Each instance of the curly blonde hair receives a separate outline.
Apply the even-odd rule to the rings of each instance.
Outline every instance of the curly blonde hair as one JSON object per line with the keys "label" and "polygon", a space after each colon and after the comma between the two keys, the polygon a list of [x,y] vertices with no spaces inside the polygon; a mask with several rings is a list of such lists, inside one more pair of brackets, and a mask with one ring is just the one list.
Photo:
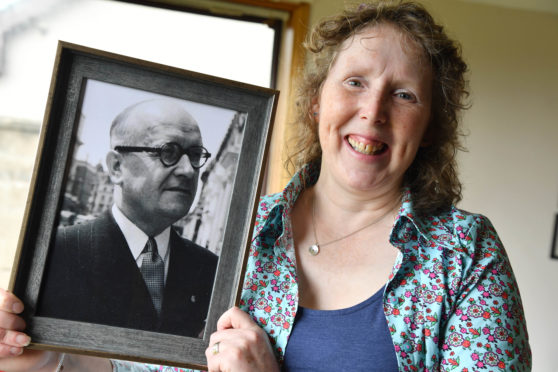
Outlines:
{"label": "curly blonde hair", "polygon": [[295,122],[294,135],[288,145],[287,169],[296,171],[309,162],[321,162],[321,152],[317,127],[311,113],[313,100],[319,96],[320,89],[343,42],[367,27],[383,24],[388,24],[397,28],[422,51],[431,65],[433,76],[432,118],[427,131],[429,145],[420,148],[413,162],[405,174],[403,186],[411,190],[415,211],[421,214],[428,214],[445,210],[460,201],[462,188],[457,172],[456,155],[458,150],[463,150],[459,120],[460,111],[468,107],[465,101],[468,95],[466,78],[467,66],[462,58],[459,44],[448,37],[442,26],[436,23],[428,12],[422,5],[407,1],[380,1],[363,4],[354,9],[349,9],[340,14],[324,19],[314,27],[307,39],[305,47],[313,57],[301,77],[298,88],[296,106],[297,114]]}

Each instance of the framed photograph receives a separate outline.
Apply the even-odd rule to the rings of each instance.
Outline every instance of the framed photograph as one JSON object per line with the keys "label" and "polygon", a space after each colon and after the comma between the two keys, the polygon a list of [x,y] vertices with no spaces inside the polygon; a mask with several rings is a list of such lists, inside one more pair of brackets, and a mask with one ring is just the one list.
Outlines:
{"label": "framed photograph", "polygon": [[551,247],[551,258],[556,259],[558,259],[558,212],[555,216],[555,220],[553,233],[553,237]]}
{"label": "framed photograph", "polygon": [[25,302],[27,330],[33,341],[31,347],[201,369],[205,368],[205,350],[220,315],[238,302],[261,184],[278,92],[63,42],[60,41],[25,216],[9,288]]}

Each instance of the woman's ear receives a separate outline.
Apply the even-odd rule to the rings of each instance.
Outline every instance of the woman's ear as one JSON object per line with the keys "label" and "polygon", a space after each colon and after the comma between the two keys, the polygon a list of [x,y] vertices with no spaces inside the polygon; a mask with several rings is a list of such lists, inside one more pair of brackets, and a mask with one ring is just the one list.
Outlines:
{"label": "woman's ear", "polygon": [[114,150],[110,150],[106,156],[106,162],[111,182],[115,185],[120,185],[122,182],[122,154]]}
{"label": "woman's ear", "polygon": [[319,108],[320,110],[319,102],[319,98],[318,96],[314,96],[316,97],[312,98],[311,105],[311,115],[316,123],[319,122]]}

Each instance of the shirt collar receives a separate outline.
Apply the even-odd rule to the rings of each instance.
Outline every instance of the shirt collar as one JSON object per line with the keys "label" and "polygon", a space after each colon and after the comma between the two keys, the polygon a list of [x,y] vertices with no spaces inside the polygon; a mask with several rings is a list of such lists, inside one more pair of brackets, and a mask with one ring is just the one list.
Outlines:
{"label": "shirt collar", "polygon": [[395,222],[390,235],[390,242],[396,246],[400,247],[401,243],[407,242],[411,236],[415,236],[423,247],[431,246],[433,244],[452,250],[456,248],[452,244],[448,244],[441,235],[448,234],[453,235],[455,226],[454,215],[458,210],[453,206],[445,212],[427,216],[419,215],[414,209],[412,201],[412,193],[406,188],[403,193],[401,208]]}
{"label": "shirt collar", "polygon": [[320,171],[320,165],[316,162],[307,164],[300,169],[292,178],[281,194],[282,198],[278,201],[285,206],[285,213],[290,213],[301,192],[306,188],[313,185],[317,182]]}
{"label": "shirt collar", "polygon": [[412,201],[411,192],[407,189],[403,189],[402,202],[397,216],[391,231],[389,239],[392,244],[399,247],[401,242],[406,242],[414,235],[420,235],[420,239],[426,239],[424,227],[414,210]]}
{"label": "shirt collar", "polygon": [[[431,222],[425,220],[417,215],[414,210],[412,201],[411,192],[407,189],[403,189],[402,203],[390,234],[390,242],[397,246],[405,235],[404,241],[408,235],[419,235],[422,240],[426,241],[430,239],[429,228]],[[300,194],[304,189],[316,183],[320,173],[320,167],[318,163],[309,163],[304,166],[292,177],[290,181],[284,189],[282,193],[274,194],[268,202],[269,212],[276,208],[280,208],[284,217],[289,214]],[[260,231],[266,224],[259,226]]]}
{"label": "shirt collar", "polygon": [[[130,250],[135,260],[137,260],[144,248],[148,240],[148,236],[123,214],[121,210],[114,204],[112,207],[112,213],[116,222],[123,234]],[[154,237],[156,241],[159,255],[164,259],[167,257],[170,235],[170,227],[168,227],[160,234]]]}

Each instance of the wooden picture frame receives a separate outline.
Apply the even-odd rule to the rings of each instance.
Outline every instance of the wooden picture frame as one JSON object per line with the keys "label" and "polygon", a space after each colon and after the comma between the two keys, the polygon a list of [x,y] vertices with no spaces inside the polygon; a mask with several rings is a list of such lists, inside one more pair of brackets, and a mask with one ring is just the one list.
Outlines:
{"label": "wooden picture frame", "polygon": [[[201,369],[205,368],[205,350],[220,315],[238,302],[264,170],[272,124],[278,97],[277,91],[192,72],[60,41],[25,215],[9,287],[25,304],[26,331],[33,339],[30,347]],[[52,280],[58,271],[57,267],[55,240],[60,240],[57,234],[64,224],[91,223],[99,213],[109,213],[105,202],[104,211],[98,209],[100,189],[108,183],[99,180],[110,178],[110,171],[105,171],[98,153],[114,151],[114,146],[100,143],[109,140],[109,122],[124,107],[151,100],[171,101],[186,108],[198,122],[204,144],[214,142],[208,163],[200,170],[196,198],[186,217],[196,215],[196,221],[179,220],[182,237],[219,255],[203,331],[197,335],[186,335],[110,322],[83,320],[78,313],[75,319],[48,315],[43,309],[47,289],[64,288],[63,280]],[[62,291],[61,307],[72,306],[80,296]],[[114,286],[111,280],[103,284],[109,291]],[[193,295],[183,300],[194,302],[199,300]],[[86,263],[83,270],[89,270],[95,263]],[[208,182],[217,177],[221,180],[208,186]],[[65,278],[72,282],[81,278]],[[155,162],[161,159],[152,153]],[[89,240],[97,239],[93,232]],[[95,138],[99,143],[88,144]]]}
{"label": "wooden picture frame", "polygon": [[558,213],[556,213],[555,216],[554,226],[553,233],[553,238],[551,244],[551,258],[554,259],[558,259]]}

